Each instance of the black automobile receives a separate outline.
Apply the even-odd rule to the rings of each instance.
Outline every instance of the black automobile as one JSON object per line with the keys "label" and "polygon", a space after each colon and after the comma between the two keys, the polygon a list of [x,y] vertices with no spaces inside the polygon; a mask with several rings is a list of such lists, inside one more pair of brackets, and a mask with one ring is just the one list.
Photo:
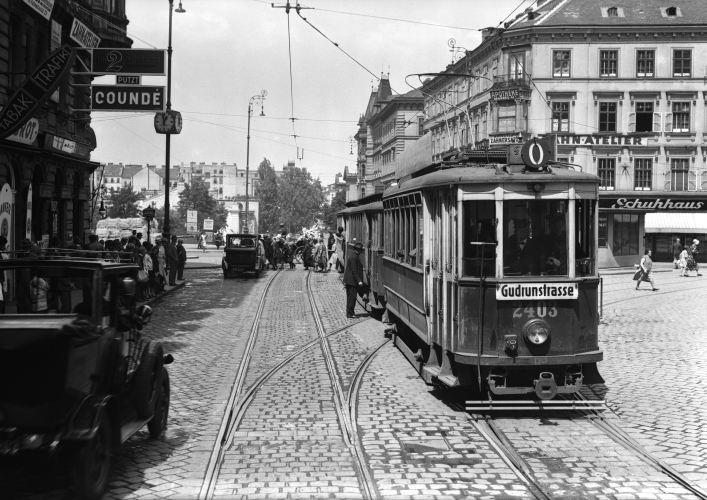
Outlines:
{"label": "black automobile", "polygon": [[258,279],[263,268],[263,258],[257,235],[251,234],[226,234],[226,242],[222,259],[222,267],[224,279],[228,279],[232,275],[236,273],[254,273]]}
{"label": "black automobile", "polygon": [[109,483],[111,452],[146,425],[152,438],[158,438],[167,427],[170,393],[169,375],[165,366],[173,360],[170,355],[165,356],[161,343],[143,339],[141,329],[150,319],[152,310],[147,306],[136,307],[134,299],[137,266],[128,260],[115,262],[104,260],[100,252],[68,254],[12,254],[9,259],[0,259],[0,271],[11,285],[5,314],[0,316],[0,455],[12,456],[24,452],[53,452],[61,446],[69,451],[76,498],[94,500],[102,497]]}

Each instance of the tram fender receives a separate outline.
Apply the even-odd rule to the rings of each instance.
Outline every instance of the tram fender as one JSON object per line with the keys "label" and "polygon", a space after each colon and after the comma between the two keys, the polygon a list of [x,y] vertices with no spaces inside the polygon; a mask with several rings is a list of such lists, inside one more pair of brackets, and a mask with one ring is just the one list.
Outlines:
{"label": "tram fender", "polygon": [[584,384],[600,384],[605,383],[605,381],[598,371],[597,365],[595,361],[595,363],[586,363],[582,365],[582,369],[583,381]]}

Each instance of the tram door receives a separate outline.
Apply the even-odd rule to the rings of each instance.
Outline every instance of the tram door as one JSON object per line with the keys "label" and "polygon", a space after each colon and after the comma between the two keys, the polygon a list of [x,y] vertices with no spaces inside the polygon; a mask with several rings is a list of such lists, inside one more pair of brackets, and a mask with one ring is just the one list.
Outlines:
{"label": "tram door", "polygon": [[443,229],[443,245],[441,245],[443,256],[443,318],[444,336],[443,347],[452,350],[452,338],[454,331],[456,316],[456,284],[454,280],[456,257],[457,238],[456,223],[456,198],[455,193],[451,189],[446,195],[444,206],[442,223]]}
{"label": "tram door", "polygon": [[429,253],[430,257],[430,265],[431,289],[429,295],[430,299],[430,318],[432,337],[432,341],[438,345],[442,345],[442,324],[443,310],[442,295],[443,269],[443,251],[442,246],[443,238],[442,223],[443,219],[442,210],[442,199],[441,192],[437,191],[433,191],[431,198],[430,211],[430,218],[432,233],[432,247]]}

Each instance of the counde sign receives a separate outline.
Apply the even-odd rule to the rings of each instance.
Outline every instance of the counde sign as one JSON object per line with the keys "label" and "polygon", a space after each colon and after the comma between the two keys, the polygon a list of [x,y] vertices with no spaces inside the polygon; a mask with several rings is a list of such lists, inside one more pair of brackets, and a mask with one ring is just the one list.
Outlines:
{"label": "counde sign", "polygon": [[72,67],[76,52],[66,43],[48,56],[23,83],[19,89],[12,95],[7,104],[0,113],[0,139],[5,139],[22,127],[32,116],[36,110],[46,102]]}
{"label": "counde sign", "polygon": [[94,85],[92,88],[91,110],[96,111],[164,111],[166,103],[164,96],[164,87],[144,86]]}

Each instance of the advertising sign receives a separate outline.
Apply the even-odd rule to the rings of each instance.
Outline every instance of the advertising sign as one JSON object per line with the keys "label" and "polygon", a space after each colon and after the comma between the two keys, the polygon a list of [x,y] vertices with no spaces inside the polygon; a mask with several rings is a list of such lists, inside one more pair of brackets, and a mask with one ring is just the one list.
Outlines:
{"label": "advertising sign", "polygon": [[[627,135],[616,134],[612,135],[587,135],[582,134],[578,135],[557,135],[557,145],[607,145],[624,146],[647,145],[647,138],[643,137],[635,137]],[[642,142],[646,138],[646,143]]]}
{"label": "advertising sign", "polygon": [[32,239],[32,205],[33,195],[32,184],[29,185],[27,200],[27,209],[26,211],[27,215],[25,237],[27,239]]}
{"label": "advertising sign", "polygon": [[187,211],[187,222],[192,223],[196,223],[198,219],[198,212],[196,211]]}
{"label": "advertising sign", "polygon": [[51,22],[51,50],[53,51],[61,46],[62,26],[57,21],[53,20]]}
{"label": "advertising sign", "polygon": [[47,20],[49,20],[54,6],[55,0],[24,0],[25,5],[26,4],[41,15]]}
{"label": "advertising sign", "polygon": [[165,71],[166,51],[159,49],[125,49],[93,48],[92,55],[91,73],[104,75],[117,74],[135,74],[159,76],[165,76]]}
{"label": "advertising sign", "polygon": [[24,124],[19,130],[7,138],[7,139],[11,141],[29,145],[33,144],[37,138],[39,130],[39,123],[36,118],[32,118]]}
{"label": "advertising sign", "polygon": [[161,86],[128,86],[92,85],[91,109],[94,111],[164,111],[166,107],[165,92],[165,87]]}
{"label": "advertising sign", "polygon": [[0,191],[0,235],[4,236],[8,241],[7,249],[12,249],[11,236],[11,225],[12,221],[11,217],[12,207],[12,191],[9,184],[5,183]]}
{"label": "advertising sign", "polygon": [[196,222],[192,223],[187,222],[186,225],[186,232],[189,233],[196,233],[197,231],[197,224]]}
{"label": "advertising sign", "polygon": [[540,299],[559,300],[578,299],[578,283],[503,283],[496,286],[496,300]]}
{"label": "advertising sign", "polygon": [[213,229],[214,221],[211,219],[204,219],[203,224],[203,229],[209,231],[213,231]]}
{"label": "advertising sign", "polygon": [[135,85],[139,86],[142,83],[140,75],[116,75],[116,85]]}
{"label": "advertising sign", "polygon": [[67,44],[58,49],[38,65],[34,71],[15,92],[0,113],[0,139],[4,139],[10,136],[29,120],[37,109],[44,104],[61,82],[72,66],[75,56],[75,51]]}
{"label": "advertising sign", "polygon": [[644,196],[636,196],[634,197],[612,198],[605,198],[601,197],[599,201],[599,207],[603,209],[643,211],[703,211],[707,210],[707,198],[697,197],[691,196],[688,200],[687,198],[677,199],[665,196],[649,198]]}
{"label": "advertising sign", "polygon": [[101,38],[93,32],[84,24],[76,18],[74,18],[70,34],[70,38],[83,47],[92,48],[98,47],[101,41]]}
{"label": "advertising sign", "polygon": [[490,91],[490,99],[494,101],[511,100],[521,97],[521,93],[520,89],[510,89],[506,90]]}
{"label": "advertising sign", "polygon": [[512,134],[494,135],[489,137],[489,142],[492,144],[523,143],[523,136],[520,134],[510,133]]}

